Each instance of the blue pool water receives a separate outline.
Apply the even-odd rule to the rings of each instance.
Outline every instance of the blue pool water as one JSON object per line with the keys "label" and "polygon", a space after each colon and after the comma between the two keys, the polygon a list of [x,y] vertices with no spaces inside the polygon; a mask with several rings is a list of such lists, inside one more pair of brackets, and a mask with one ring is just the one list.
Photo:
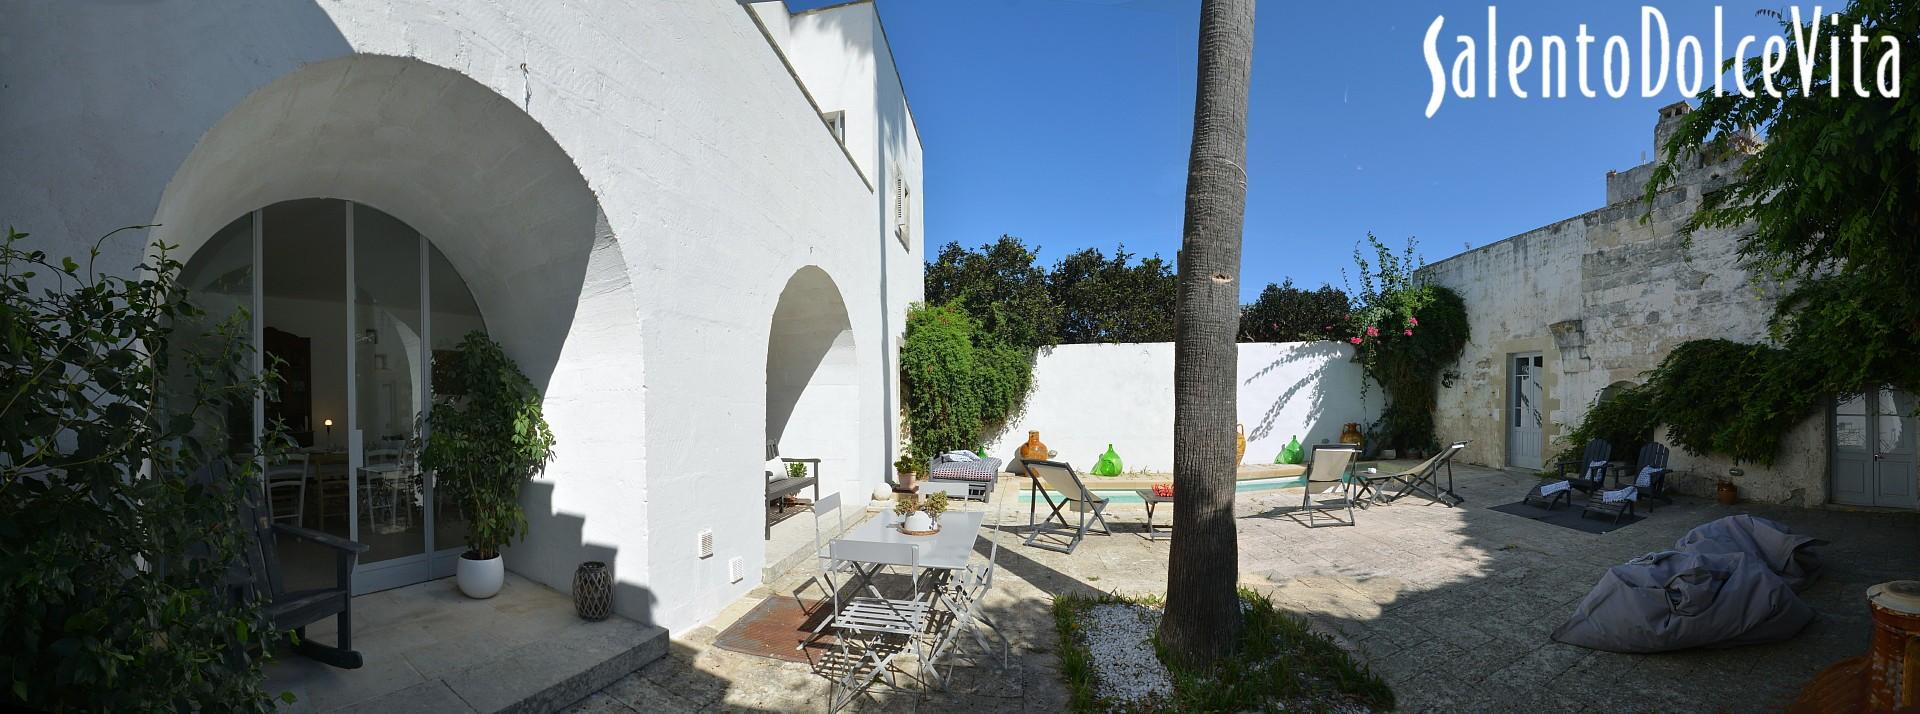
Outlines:
{"label": "blue pool water", "polygon": [[[1235,489],[1237,493],[1257,492],[1302,487],[1305,482],[1304,476],[1288,478],[1256,479],[1238,481]],[[1110,503],[1124,503],[1139,504],[1143,501],[1133,490],[1104,490],[1100,488],[1099,477],[1085,476],[1084,479],[1089,489],[1098,495],[1109,499]],[[1019,503],[1026,504],[1032,501],[1032,490],[1022,490]]]}

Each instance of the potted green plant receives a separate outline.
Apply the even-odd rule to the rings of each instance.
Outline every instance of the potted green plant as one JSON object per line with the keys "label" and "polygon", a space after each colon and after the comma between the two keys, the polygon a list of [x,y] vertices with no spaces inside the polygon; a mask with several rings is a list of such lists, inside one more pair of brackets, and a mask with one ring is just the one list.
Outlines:
{"label": "potted green plant", "polygon": [[900,528],[920,535],[939,530],[938,518],[947,508],[949,504],[947,493],[938,492],[923,498],[915,494],[900,494],[896,496],[893,512],[900,522]]}
{"label": "potted green plant", "polygon": [[787,478],[794,479],[806,478],[807,474],[807,466],[803,463],[793,462],[786,465]]}
{"label": "potted green plant", "polygon": [[426,439],[420,458],[422,467],[436,473],[436,488],[447,494],[467,518],[467,550],[456,564],[456,580],[462,592],[473,598],[487,598],[497,593],[505,580],[500,548],[526,535],[527,519],[518,499],[521,486],[544,469],[553,456],[554,437],[543,417],[539,393],[500,347],[481,331],[467,333],[453,357],[444,385],[436,378],[434,407],[423,423]]}
{"label": "potted green plant", "polygon": [[897,475],[897,486],[895,490],[901,492],[911,492],[918,477],[926,473],[928,462],[926,458],[909,452],[903,454],[894,464]]}

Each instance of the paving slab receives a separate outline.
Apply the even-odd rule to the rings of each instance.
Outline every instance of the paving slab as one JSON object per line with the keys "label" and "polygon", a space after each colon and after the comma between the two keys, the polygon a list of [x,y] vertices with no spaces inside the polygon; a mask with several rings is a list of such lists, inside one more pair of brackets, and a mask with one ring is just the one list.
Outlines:
{"label": "paving slab", "polygon": [[[1781,709],[1822,666],[1865,650],[1871,629],[1861,597],[1867,585],[1920,573],[1920,514],[1751,505],[1731,507],[1684,497],[1644,520],[1608,534],[1585,533],[1492,511],[1487,507],[1517,500],[1534,479],[1500,470],[1456,465],[1456,484],[1469,501],[1457,509],[1414,500],[1362,509],[1352,527],[1307,528],[1271,512],[1299,501],[1297,489],[1243,494],[1236,503],[1242,584],[1262,590],[1347,646],[1393,685],[1401,711],[1760,711]],[[1553,642],[1549,636],[1609,566],[1669,545],[1692,526],[1743,511],[1774,519],[1832,543],[1820,549],[1828,570],[1802,594],[1820,617],[1794,640],[1770,645],[1651,655],[1601,653]],[[1018,484],[1008,481],[995,490],[995,504],[966,503],[961,508],[990,510],[1005,503],[996,582],[983,607],[1012,645],[1013,665],[1007,670],[962,671],[949,691],[921,691],[903,677],[900,690],[879,683],[851,710],[866,712],[1057,712],[1067,708],[1055,653],[1050,601],[1058,593],[1164,595],[1169,542],[1148,542],[1128,527],[1145,516],[1139,505],[1115,504],[1108,513],[1118,530],[1111,536],[1091,535],[1072,556],[1020,545],[1027,515]],[[813,573],[810,561],[769,582],[716,621],[675,638],[671,654],[614,683],[572,709],[581,713],[615,711],[823,711],[829,682],[811,663],[778,662],[712,648],[712,636],[764,596],[790,591]],[[983,564],[987,548],[982,541],[975,561]]]}

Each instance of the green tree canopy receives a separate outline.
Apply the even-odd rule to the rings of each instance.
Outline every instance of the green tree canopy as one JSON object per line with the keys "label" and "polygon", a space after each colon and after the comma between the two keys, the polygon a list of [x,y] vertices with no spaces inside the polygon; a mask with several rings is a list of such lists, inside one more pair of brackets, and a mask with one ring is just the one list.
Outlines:
{"label": "green tree canopy", "polygon": [[995,242],[981,246],[977,251],[965,249],[958,242],[950,242],[941,249],[936,260],[928,263],[925,272],[925,298],[928,305],[956,304],[977,323],[978,329],[1009,344],[1031,347],[1049,346],[1056,343],[1059,312],[1047,290],[1047,273],[1037,265],[1038,248],[1030,248],[1017,237],[1003,235]]}
{"label": "green tree canopy", "polygon": [[1097,248],[1087,248],[1059,260],[1047,277],[1048,289],[1060,317],[1057,340],[1062,343],[1127,343],[1172,341],[1174,334],[1174,307],[1177,285],[1172,266],[1155,254],[1132,264],[1133,256],[1120,245],[1110,259]]}
{"label": "green tree canopy", "polygon": [[1240,321],[1239,342],[1296,342],[1339,339],[1337,333],[1348,319],[1351,307],[1349,298],[1345,292],[1326,284],[1314,290],[1298,289],[1289,277],[1279,285],[1268,283],[1254,303],[1243,307]]}

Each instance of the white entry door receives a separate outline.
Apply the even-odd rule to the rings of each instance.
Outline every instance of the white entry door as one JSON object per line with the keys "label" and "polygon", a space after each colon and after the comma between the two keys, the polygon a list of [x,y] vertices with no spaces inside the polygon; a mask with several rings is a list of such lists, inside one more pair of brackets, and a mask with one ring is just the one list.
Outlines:
{"label": "white entry door", "polygon": [[1542,436],[1543,432],[1542,389],[1539,377],[1544,361],[1540,352],[1510,355],[1509,364],[1507,419],[1508,425],[1507,462],[1510,467],[1538,470],[1542,468]]}
{"label": "white entry door", "polygon": [[1920,479],[1916,478],[1915,402],[1913,396],[1883,387],[1837,403],[1833,417],[1833,461],[1831,479],[1831,499],[1839,504],[1912,509],[1920,505]]}

